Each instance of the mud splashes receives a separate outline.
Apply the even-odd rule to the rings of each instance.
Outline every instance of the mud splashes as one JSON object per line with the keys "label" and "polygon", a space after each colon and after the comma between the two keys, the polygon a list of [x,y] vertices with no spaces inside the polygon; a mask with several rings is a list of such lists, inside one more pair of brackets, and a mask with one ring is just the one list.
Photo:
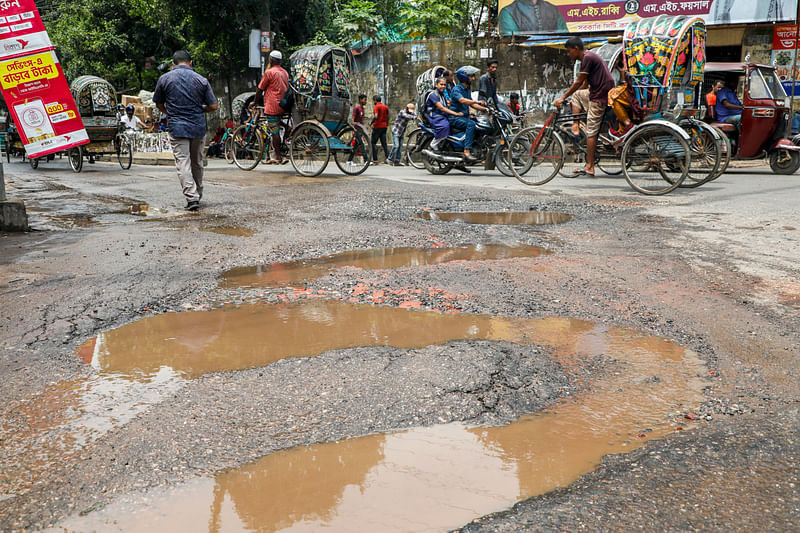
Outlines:
{"label": "mud splashes", "polygon": [[415,216],[427,220],[451,222],[460,222],[470,224],[497,225],[532,225],[536,226],[560,224],[565,223],[573,219],[573,215],[562,213],[538,211],[479,212],[457,212],[425,211]]}
{"label": "mud splashes", "polygon": [[213,226],[211,227],[204,228],[204,231],[220,234],[233,236],[246,237],[251,237],[255,232],[251,229],[242,227],[224,226]]}
{"label": "mud splashes", "polygon": [[222,287],[237,287],[246,286],[265,287],[286,285],[318,278],[337,268],[350,267],[373,270],[440,264],[455,261],[493,260],[537,256],[552,253],[545,248],[526,245],[511,246],[494,244],[446,248],[434,248],[428,249],[405,247],[392,247],[373,250],[359,250],[315,258],[255,267],[243,267],[231,269],[222,275]]}
{"label": "mud splashes", "polygon": [[672,430],[667,416],[677,409],[695,407],[702,399],[704,366],[697,355],[666,339],[652,337],[639,332],[563,318],[519,320],[472,317],[483,320],[471,334],[484,338],[549,345],[568,370],[581,364],[581,360],[600,355],[616,360],[615,371],[593,383],[585,395],[563,400],[543,412],[502,427],[478,428],[457,423],[300,447],[276,452],[259,460],[174,489],[149,492],[146,500],[136,494],[88,517],[72,519],[62,526],[88,530],[112,523],[123,531],[198,531],[212,526],[215,531],[333,530],[346,531],[439,531],[462,525],[472,519],[507,507],[519,500],[565,486],[596,467],[604,455],[629,451]]}

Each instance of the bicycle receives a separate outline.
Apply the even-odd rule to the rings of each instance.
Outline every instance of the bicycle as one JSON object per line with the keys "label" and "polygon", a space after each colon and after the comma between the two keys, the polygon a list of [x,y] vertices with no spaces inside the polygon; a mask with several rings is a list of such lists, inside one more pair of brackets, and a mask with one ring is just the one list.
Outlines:
{"label": "bicycle", "polygon": [[[630,186],[639,193],[650,195],[666,194],[679,187],[689,173],[692,153],[686,140],[691,137],[677,125],[661,120],[650,120],[634,126],[624,135],[619,137],[611,135],[599,137],[596,163],[603,172],[610,173],[618,172],[613,161],[619,161],[619,166]],[[557,124],[580,118],[581,114],[560,116],[560,110],[554,108],[543,125],[527,128],[518,133],[511,142],[507,155],[509,167],[519,181],[528,185],[542,185],[553,179],[563,167],[567,148]],[[574,134],[568,134],[567,139],[573,157],[585,156],[586,148]]]}
{"label": "bicycle", "polygon": [[[267,128],[266,117],[261,109],[257,108],[246,123],[238,127],[233,133],[231,143],[231,150],[234,163],[242,170],[253,170],[269,153],[268,147],[271,143],[272,137]],[[279,125],[281,142],[280,151],[281,159],[286,160],[289,156],[290,150],[288,144],[288,137],[291,130],[289,115],[284,115]]]}

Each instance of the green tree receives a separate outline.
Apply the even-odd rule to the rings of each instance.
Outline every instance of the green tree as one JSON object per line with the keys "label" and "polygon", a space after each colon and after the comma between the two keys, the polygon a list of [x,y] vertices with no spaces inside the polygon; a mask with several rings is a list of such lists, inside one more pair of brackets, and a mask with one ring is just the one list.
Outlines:
{"label": "green tree", "polygon": [[400,8],[400,23],[411,37],[427,38],[450,35],[455,33],[464,34],[464,23],[465,11],[462,3],[457,0],[416,0]]}
{"label": "green tree", "polygon": [[375,3],[368,0],[349,0],[349,2],[339,8],[339,13],[335,20],[335,24],[339,27],[341,36],[348,42],[359,40],[363,43],[365,38],[376,38],[378,33],[379,28],[383,23],[383,19],[378,15]]}

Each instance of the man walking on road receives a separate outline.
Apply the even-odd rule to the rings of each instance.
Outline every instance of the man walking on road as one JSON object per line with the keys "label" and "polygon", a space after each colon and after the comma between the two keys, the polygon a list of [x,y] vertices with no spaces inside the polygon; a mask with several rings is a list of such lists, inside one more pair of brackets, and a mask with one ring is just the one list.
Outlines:
{"label": "man walking on road", "polygon": [[169,136],[175,158],[177,172],[187,201],[186,209],[192,211],[199,209],[199,202],[202,197],[203,187],[203,176],[202,155],[206,130],[206,122],[204,114],[216,110],[218,105],[208,80],[194,71],[191,58],[188,52],[181,50],[174,53],[172,70],[159,78],[153,96],[153,101],[161,111],[167,115]]}
{"label": "man walking on road", "polygon": [[273,154],[266,164],[280,164],[284,162],[281,153],[280,122],[285,111],[279,104],[289,86],[289,75],[281,66],[282,55],[280,51],[274,50],[269,53],[269,68],[265,70],[254,99],[256,105],[263,102],[264,111],[266,116],[267,130],[272,139]]}
{"label": "man walking on road", "polygon": [[386,133],[388,126],[389,108],[382,103],[380,95],[376,95],[372,97],[374,102],[373,117],[371,122],[372,128],[371,143],[373,159],[373,164],[378,164],[377,147],[377,142],[379,139],[384,152],[384,157],[387,162],[389,161],[389,151],[387,145]]}
{"label": "man walking on road", "polygon": [[364,94],[360,94],[358,98],[358,102],[354,107],[352,113],[352,118],[354,123],[359,124],[363,127],[364,126],[365,110],[365,106],[367,102],[367,96]]}

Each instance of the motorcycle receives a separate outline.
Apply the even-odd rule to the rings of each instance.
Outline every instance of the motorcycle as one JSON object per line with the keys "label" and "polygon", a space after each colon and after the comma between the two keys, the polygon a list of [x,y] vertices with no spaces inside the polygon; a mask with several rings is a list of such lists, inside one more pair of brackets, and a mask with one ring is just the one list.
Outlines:
{"label": "motorcycle", "polygon": [[[496,168],[506,176],[513,176],[513,172],[508,167],[506,152],[512,137],[511,126],[514,120],[510,112],[487,107],[487,113],[481,113],[476,116],[476,125],[473,143],[471,151],[476,160],[472,165],[483,164],[486,170],[492,170]],[[415,149],[421,152],[423,164],[428,172],[438,175],[445,174],[454,168],[465,169],[468,164],[463,158],[465,132],[461,131],[452,134],[441,144],[439,151],[434,151],[429,147],[434,137],[434,132],[429,124],[423,121],[420,125],[424,133],[423,137],[417,144]]]}

